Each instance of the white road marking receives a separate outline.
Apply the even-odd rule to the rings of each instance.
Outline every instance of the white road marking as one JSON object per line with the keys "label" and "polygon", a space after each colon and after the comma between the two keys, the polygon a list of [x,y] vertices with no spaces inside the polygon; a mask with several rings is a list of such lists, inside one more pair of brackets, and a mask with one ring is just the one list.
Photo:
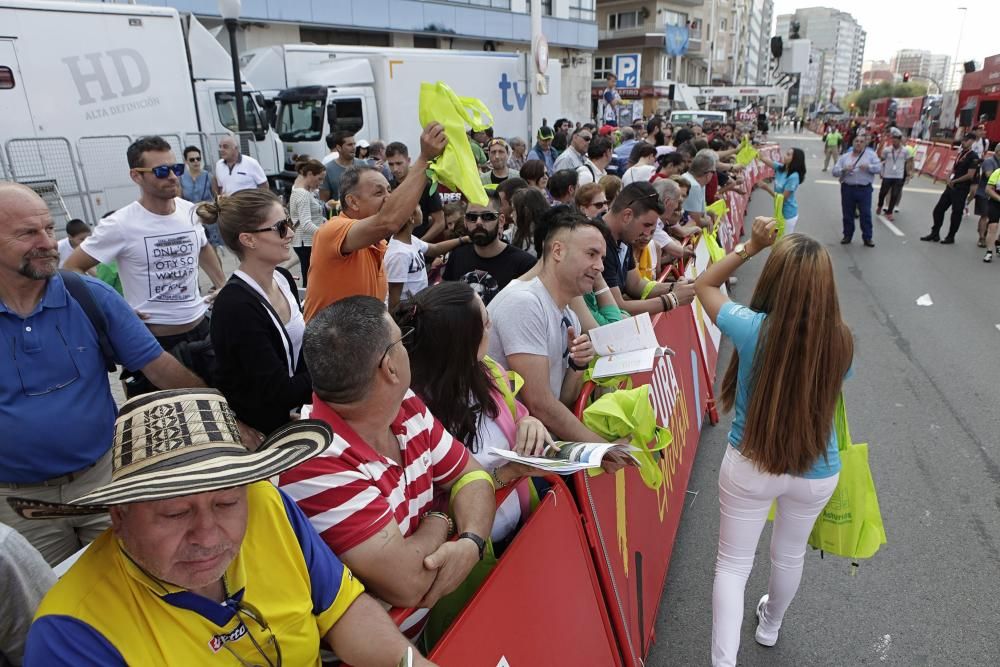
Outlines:
{"label": "white road marking", "polygon": [[996,324],[995,326],[998,330],[999,332],[1000,330],[1000,324]]}
{"label": "white road marking", "polygon": [[891,222],[882,215],[875,216],[888,228],[890,232],[891,232],[898,237],[902,237],[906,235],[903,232]]}
{"label": "white road marking", "polygon": [[[905,187],[903,191],[905,193],[909,192],[933,194],[940,194],[943,190],[937,189],[921,188],[909,187]],[[825,185],[840,185],[840,182],[835,180],[819,179],[813,183]]]}
{"label": "white road marking", "polygon": [[921,296],[916,299],[916,305],[921,306],[932,306],[933,302],[931,297],[929,293]]}

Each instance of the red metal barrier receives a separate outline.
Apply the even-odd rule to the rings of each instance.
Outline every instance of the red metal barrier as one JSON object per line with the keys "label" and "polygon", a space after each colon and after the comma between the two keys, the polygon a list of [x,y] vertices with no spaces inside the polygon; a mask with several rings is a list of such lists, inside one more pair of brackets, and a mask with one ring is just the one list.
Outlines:
{"label": "red metal barrier", "polygon": [[[654,636],[655,621],[682,511],[688,479],[700,436],[701,417],[698,411],[701,373],[696,343],[691,326],[690,306],[654,317],[654,327],[659,342],[675,350],[676,356],[660,358],[652,372],[632,376],[636,385],[649,384],[658,422],[670,428],[674,437],[673,443],[659,456],[659,465],[665,481],[658,491],[651,490],[643,482],[637,469],[630,467],[615,474],[590,477],[585,473],[574,475],[573,484],[584,518],[584,525],[594,558],[618,644],[627,665],[640,665],[647,655]],[[584,403],[579,403],[577,415],[581,416]]]}
{"label": "red metal barrier", "polygon": [[432,651],[430,659],[443,667],[546,665],[568,665],[614,667],[622,664],[576,503],[564,482],[553,477],[553,487],[519,532],[483,585]]}

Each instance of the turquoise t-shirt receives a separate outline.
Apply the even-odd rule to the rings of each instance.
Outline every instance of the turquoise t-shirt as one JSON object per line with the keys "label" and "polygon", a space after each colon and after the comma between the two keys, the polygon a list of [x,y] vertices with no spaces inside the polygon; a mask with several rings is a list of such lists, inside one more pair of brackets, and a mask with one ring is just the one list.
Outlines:
{"label": "turquoise t-shirt", "polygon": [[[739,362],[736,397],[734,407],[734,416],[728,439],[731,446],[739,450],[745,425],[754,357],[757,347],[760,330],[767,314],[754,311],[743,305],[730,301],[720,309],[717,320],[717,324],[721,331],[731,339],[739,355]],[[800,476],[805,478],[816,479],[826,478],[837,474],[841,468],[835,429],[831,428],[826,457],[820,456],[809,471]],[[847,376],[852,375],[849,369]]]}
{"label": "turquoise t-shirt", "polygon": [[775,171],[775,184],[774,189],[776,194],[780,194],[784,193],[785,197],[782,209],[782,214],[786,220],[798,217],[798,206],[795,194],[800,184],[800,177],[798,172],[786,173],[783,163],[775,162],[773,166]]}

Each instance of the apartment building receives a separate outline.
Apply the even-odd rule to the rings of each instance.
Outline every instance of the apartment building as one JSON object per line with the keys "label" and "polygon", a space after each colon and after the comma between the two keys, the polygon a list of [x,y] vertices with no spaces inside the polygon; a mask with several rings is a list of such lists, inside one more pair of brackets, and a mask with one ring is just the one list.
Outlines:
{"label": "apartment building", "polygon": [[[798,21],[800,26],[800,37],[811,40],[812,50],[811,72],[808,77],[803,77],[803,97],[811,96],[810,103],[836,101],[848,93],[861,88],[866,38],[866,32],[850,14],[833,8],[814,7],[795,10],[795,14],[785,14],[777,16],[775,34],[787,39],[792,20]],[[804,79],[809,79],[808,87]]]}

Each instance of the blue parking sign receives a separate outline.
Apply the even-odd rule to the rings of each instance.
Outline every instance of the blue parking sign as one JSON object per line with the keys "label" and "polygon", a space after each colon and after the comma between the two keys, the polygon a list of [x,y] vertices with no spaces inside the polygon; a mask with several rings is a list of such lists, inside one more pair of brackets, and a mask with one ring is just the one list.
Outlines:
{"label": "blue parking sign", "polygon": [[618,88],[638,88],[639,84],[641,60],[641,54],[637,53],[630,54],[619,54],[614,56],[614,71],[617,81]]}

